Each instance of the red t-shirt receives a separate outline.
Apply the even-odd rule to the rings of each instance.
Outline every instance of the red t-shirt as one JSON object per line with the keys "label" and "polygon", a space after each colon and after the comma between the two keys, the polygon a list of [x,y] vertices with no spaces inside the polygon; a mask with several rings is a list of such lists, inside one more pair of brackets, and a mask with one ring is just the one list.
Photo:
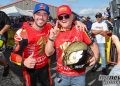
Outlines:
{"label": "red t-shirt", "polygon": [[59,73],[69,76],[75,76],[85,73],[85,69],[81,69],[78,71],[72,69],[67,66],[63,66],[62,57],[63,59],[64,50],[65,50],[67,46],[69,46],[70,43],[77,41],[81,41],[87,44],[91,44],[92,41],[90,39],[86,33],[86,32],[81,31],[77,29],[73,26],[71,30],[67,30],[63,32],[63,31],[60,32],[56,38],[54,45],[56,49],[57,57],[57,65],[56,69]]}
{"label": "red t-shirt", "polygon": [[35,69],[41,68],[41,67],[45,66],[48,62],[48,58],[45,53],[45,45],[47,41],[49,33],[49,31],[51,28],[52,27],[50,23],[47,23],[42,30],[38,31],[33,28],[32,28],[27,22],[23,24],[22,29],[26,30],[27,34],[28,44],[26,48],[25,48],[23,53],[23,57],[26,58],[30,55],[31,55],[32,52],[34,52],[34,54],[33,59],[34,57],[37,61],[36,66],[35,64]]}

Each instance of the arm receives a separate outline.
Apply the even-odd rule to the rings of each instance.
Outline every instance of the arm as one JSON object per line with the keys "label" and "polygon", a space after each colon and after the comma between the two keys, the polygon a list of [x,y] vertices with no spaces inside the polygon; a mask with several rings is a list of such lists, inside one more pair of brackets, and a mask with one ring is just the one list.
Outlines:
{"label": "arm", "polygon": [[94,55],[90,60],[90,66],[95,64],[99,58],[99,51],[98,46],[95,42],[90,46],[94,54]]}
{"label": "arm", "polygon": [[10,56],[11,61],[15,63],[15,64],[18,63],[17,65],[23,66],[21,65],[23,65],[28,68],[34,68],[34,67],[36,63],[36,59],[33,58],[34,53],[33,51],[31,55],[30,55],[25,59],[24,60],[23,53],[23,52],[25,48],[28,44],[27,33],[24,29],[24,32],[23,29],[19,29],[16,33],[14,38],[15,40],[16,45],[14,50],[15,51],[11,52],[11,58]]}
{"label": "arm", "polygon": [[45,47],[45,52],[47,56],[51,56],[54,52],[55,51],[54,46],[54,40],[49,37],[48,40],[48,41]]}
{"label": "arm", "polygon": [[57,21],[55,26],[53,30],[53,27],[50,31],[49,38],[48,36],[48,41],[45,47],[45,52],[47,56],[51,56],[55,51],[54,46],[54,39],[55,41],[57,34],[58,36],[59,30],[58,25],[58,21]]}
{"label": "arm", "polygon": [[119,39],[116,35],[112,35],[112,41],[115,45],[117,49],[118,57],[118,64],[120,64],[120,43]]}
{"label": "arm", "polygon": [[1,29],[0,34],[4,34],[7,30],[8,32],[8,30],[10,27],[10,25],[6,25]]}
{"label": "arm", "polygon": [[1,12],[1,17],[3,17],[2,21],[3,21],[5,25],[4,26],[2,29],[1,27],[0,34],[4,34],[7,30],[8,32],[8,30],[11,26],[11,23],[9,17],[3,12]]}
{"label": "arm", "polygon": [[91,30],[93,34],[97,35],[98,34],[102,34],[103,32],[103,30]]}
{"label": "arm", "polygon": [[90,45],[90,47],[93,52],[93,56],[94,57],[90,58],[89,62],[89,66],[93,65],[97,62],[99,55],[99,51],[98,46],[96,42],[93,41],[95,40],[91,40],[91,37],[89,35],[85,34],[85,31],[83,35],[84,36],[83,39],[84,37],[84,42],[89,45]]}

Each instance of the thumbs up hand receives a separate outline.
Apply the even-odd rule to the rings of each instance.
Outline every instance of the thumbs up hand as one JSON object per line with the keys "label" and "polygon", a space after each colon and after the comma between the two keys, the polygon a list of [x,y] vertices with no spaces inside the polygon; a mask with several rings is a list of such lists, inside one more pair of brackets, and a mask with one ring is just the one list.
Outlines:
{"label": "thumbs up hand", "polygon": [[58,21],[57,21],[54,27],[54,28],[51,29],[50,32],[49,38],[53,40],[55,40],[56,36],[58,35],[60,30],[59,31],[58,25]]}
{"label": "thumbs up hand", "polygon": [[29,57],[25,59],[23,63],[25,67],[30,68],[34,68],[34,67],[36,63],[36,59],[34,58],[33,57],[34,53],[32,53]]}

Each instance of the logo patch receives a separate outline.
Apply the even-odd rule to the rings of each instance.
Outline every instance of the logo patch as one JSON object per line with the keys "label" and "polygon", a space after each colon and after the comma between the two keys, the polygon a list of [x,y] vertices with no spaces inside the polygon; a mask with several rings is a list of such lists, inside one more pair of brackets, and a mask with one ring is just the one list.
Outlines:
{"label": "logo patch", "polygon": [[40,8],[43,9],[44,9],[44,5],[41,5]]}
{"label": "logo patch", "polygon": [[63,7],[58,10],[64,12],[67,11],[67,8],[65,7]]}

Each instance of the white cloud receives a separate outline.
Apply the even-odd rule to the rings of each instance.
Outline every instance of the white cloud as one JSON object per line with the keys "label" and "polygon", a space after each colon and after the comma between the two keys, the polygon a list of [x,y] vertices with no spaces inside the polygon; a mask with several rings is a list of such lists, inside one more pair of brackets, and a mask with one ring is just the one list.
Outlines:
{"label": "white cloud", "polygon": [[99,12],[103,13],[105,11],[105,7],[101,8],[93,8],[81,9],[79,13],[80,16],[88,16],[92,18],[94,21],[95,19],[95,15],[98,11]]}
{"label": "white cloud", "polygon": [[82,15],[86,16],[90,15],[94,15],[98,12],[104,12],[105,11],[104,8],[100,9],[95,8],[97,9],[94,8],[92,9],[93,8],[89,8],[85,9],[81,9],[79,14]]}

